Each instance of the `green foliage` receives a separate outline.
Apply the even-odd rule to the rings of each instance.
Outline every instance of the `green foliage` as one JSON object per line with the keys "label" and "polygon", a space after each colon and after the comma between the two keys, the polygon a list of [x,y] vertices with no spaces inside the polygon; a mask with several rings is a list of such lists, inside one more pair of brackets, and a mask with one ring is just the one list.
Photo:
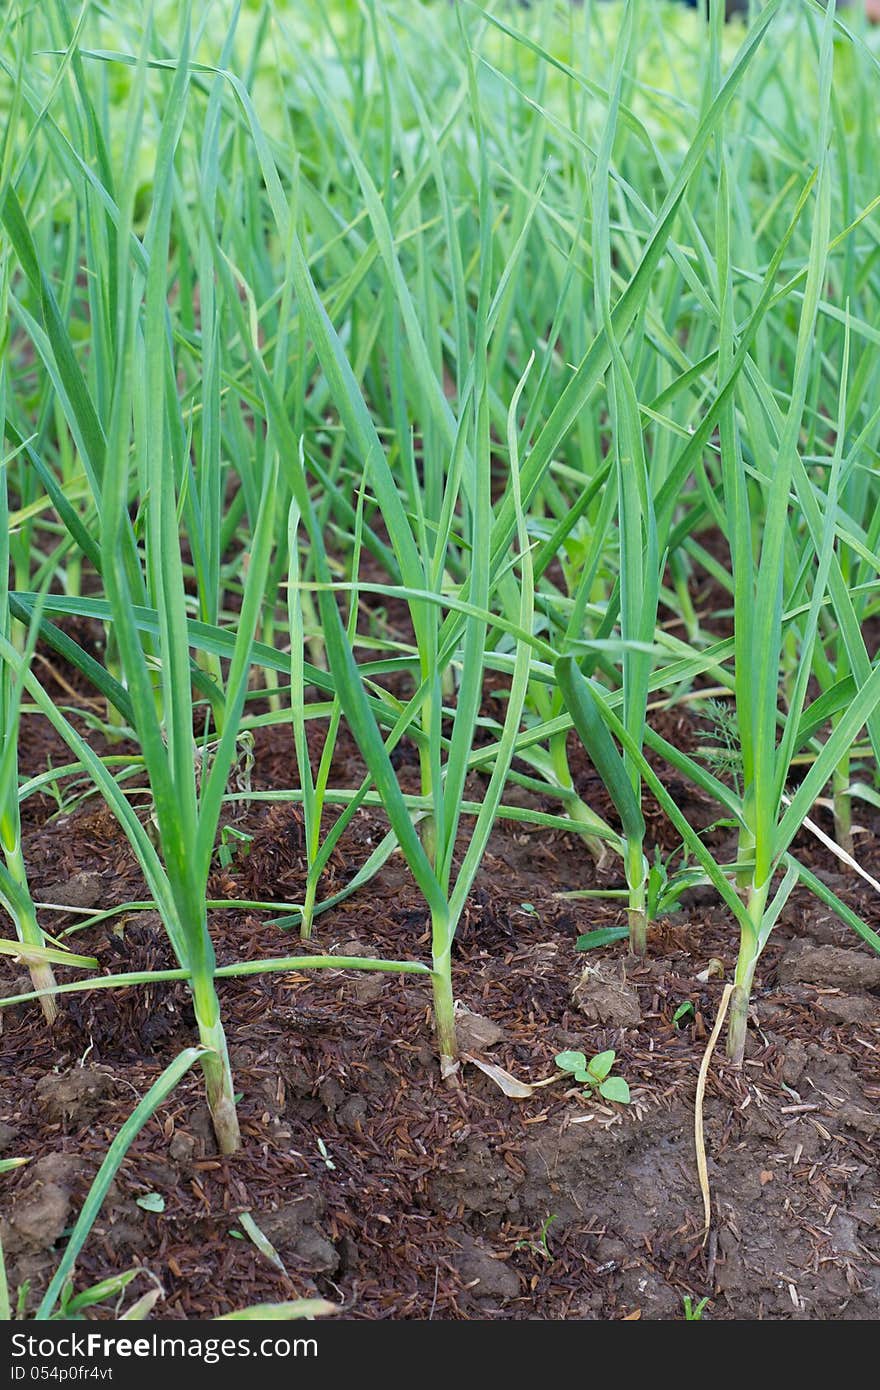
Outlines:
{"label": "green foliage", "polygon": [[[624,901],[632,950],[648,951],[651,925],[697,885],[712,885],[741,934],[728,1050],[740,1059],[756,962],[797,885],[820,897],[875,950],[880,937],[801,862],[799,835],[818,798],[830,796],[836,836],[852,849],[852,802],[879,799],[880,666],[867,638],[880,607],[878,161],[876,43],[825,9],[768,0],[745,28],[650,4],[510,7],[394,3],[155,4],[145,8],[13,3],[0,14],[0,322],[0,570],[0,903],[10,921],[0,951],[25,960],[48,1017],[69,992],[180,978],[191,990],[206,1086],[222,1149],[234,1150],[239,1133],[220,1002],[223,979],[270,971],[351,967],[417,975],[431,985],[441,1066],[456,1067],[454,940],[496,825],[578,836],[586,884],[565,895]],[[66,951],[66,935],[105,919],[99,911],[51,941],[29,895],[20,802],[48,789],[61,809],[100,795],[128,838],[176,959],[172,970],[105,974],[97,956]],[[247,904],[307,938],[398,855],[423,899],[431,949],[415,926],[410,960],[282,953],[216,964],[208,876],[244,861],[259,801],[291,803],[302,820],[302,877],[291,902]],[[20,719],[43,719],[69,748],[69,762],[18,780]],[[368,853],[342,884],[329,873],[363,811],[382,820]],[[252,782],[251,759],[285,729],[289,773]],[[626,1086],[596,1059],[578,1064],[586,1086],[617,1100]],[[578,938],[581,951],[616,942],[622,931],[601,926]],[[48,657],[72,678],[60,698],[47,673]],[[709,732],[692,741],[686,711],[709,715]],[[735,831],[736,850],[716,850],[720,825]]]}
{"label": "green foliage", "polygon": [[575,1080],[584,1085],[588,1091],[599,1094],[605,1099],[628,1105],[631,1098],[628,1084],[624,1078],[610,1075],[616,1056],[615,1051],[609,1050],[598,1054],[588,1060],[584,1053],[576,1051],[565,1051],[556,1055],[555,1062],[561,1070],[572,1074]]}
{"label": "green foliage", "polygon": [[683,1296],[683,1307],[685,1320],[702,1320],[705,1308],[709,1305],[710,1299],[707,1297],[702,1298],[695,1304],[689,1295]]}
{"label": "green foliage", "polygon": [[586,951],[600,948],[618,941],[627,939],[629,934],[628,929],[624,928],[600,928],[581,935],[576,940],[575,947],[576,951]]}

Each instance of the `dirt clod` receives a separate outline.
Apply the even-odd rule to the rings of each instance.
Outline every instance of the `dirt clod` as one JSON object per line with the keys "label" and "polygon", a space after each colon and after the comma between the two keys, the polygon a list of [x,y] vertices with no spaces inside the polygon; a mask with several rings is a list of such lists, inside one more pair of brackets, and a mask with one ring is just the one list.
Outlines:
{"label": "dirt clod", "polygon": [[180,1130],[174,1133],[169,1144],[169,1154],[172,1160],[182,1168],[189,1168],[193,1161],[197,1146],[195,1138],[187,1132]]}
{"label": "dirt clod", "polygon": [[847,990],[851,993],[859,990],[880,988],[880,958],[852,948],[844,948],[831,945],[816,945],[807,940],[795,940],[790,943],[778,966],[778,977],[782,983],[807,983]]}
{"label": "dirt clod", "polygon": [[304,1271],[313,1275],[331,1275],[338,1269],[340,1261],[339,1253],[318,1224],[323,1211],[323,1202],[312,1192],[298,1200],[287,1204],[275,1211],[260,1214],[258,1221],[260,1228],[284,1260],[294,1262]]}
{"label": "dirt clod", "polygon": [[8,1154],[15,1144],[17,1140],[19,1132],[15,1127],[4,1122],[0,1122],[0,1155]]}
{"label": "dirt clod", "polygon": [[101,1068],[76,1068],[65,1074],[48,1073],[37,1083],[36,1092],[38,1101],[50,1121],[59,1122],[67,1125],[84,1122],[97,1112],[102,1102],[112,1091],[112,1076]]}
{"label": "dirt clod", "polygon": [[42,887],[39,892],[39,901],[81,909],[97,908],[103,904],[106,893],[104,878],[100,873],[84,871],[75,874],[63,881],[51,883]]}
{"label": "dirt clod", "polygon": [[455,1232],[454,1237],[460,1247],[451,1257],[451,1263],[458,1273],[464,1286],[472,1297],[479,1299],[495,1299],[507,1301],[517,1298],[521,1292],[520,1280],[516,1273],[504,1260],[496,1255],[482,1242],[463,1232]]}
{"label": "dirt clod", "polygon": [[821,1002],[822,1009],[833,1018],[843,1023],[873,1026],[880,1024],[880,1002],[869,995],[839,996],[823,995]]}
{"label": "dirt clod", "polygon": [[794,1038],[784,1045],[784,1057],[782,1069],[782,1078],[789,1086],[795,1086],[800,1081],[808,1062],[808,1055],[806,1047],[800,1039]]}
{"label": "dirt clod", "polygon": [[38,1250],[50,1250],[59,1239],[68,1223],[71,1207],[72,1193],[82,1172],[83,1164],[77,1156],[55,1153],[38,1160],[27,1168],[27,1182],[17,1193],[9,1211],[8,1224],[4,1222],[3,1245],[12,1254],[18,1253],[22,1247],[31,1247]]}
{"label": "dirt clod", "polygon": [[382,994],[387,986],[387,977],[381,972],[364,972],[354,984],[352,992],[359,1004],[367,1004],[374,1003]]}
{"label": "dirt clod", "polygon": [[572,1001],[589,1021],[619,1028],[637,1027],[641,1020],[641,1011],[638,994],[632,985],[628,984],[622,967],[615,971],[601,965],[591,965],[584,970],[572,993]]}

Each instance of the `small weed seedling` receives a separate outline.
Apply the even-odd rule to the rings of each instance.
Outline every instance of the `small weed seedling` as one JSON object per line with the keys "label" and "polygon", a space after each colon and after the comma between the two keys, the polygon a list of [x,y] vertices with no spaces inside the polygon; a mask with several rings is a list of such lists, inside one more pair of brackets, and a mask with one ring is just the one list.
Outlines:
{"label": "small weed seedling", "polygon": [[702,1320],[704,1311],[710,1301],[708,1297],[701,1298],[698,1303],[694,1304],[690,1296],[686,1295],[683,1298],[684,1319],[690,1321]]}
{"label": "small weed seedling", "polygon": [[622,1104],[628,1104],[631,1098],[628,1084],[624,1078],[610,1075],[616,1056],[612,1049],[598,1054],[588,1061],[584,1053],[575,1051],[566,1051],[556,1055],[555,1060],[556,1064],[562,1071],[571,1073],[577,1081],[583,1084],[594,1094],[599,1094],[605,1099]]}
{"label": "small weed seedling", "polygon": [[554,1257],[549,1247],[548,1236],[550,1227],[558,1218],[555,1214],[551,1214],[543,1221],[538,1238],[533,1240],[524,1239],[516,1242],[514,1246],[514,1250],[527,1249],[547,1260],[553,1261]]}
{"label": "small weed seedling", "polygon": [[237,829],[230,825],[224,825],[221,830],[220,844],[217,853],[220,866],[228,870],[236,859],[244,859],[249,855],[253,836]]}

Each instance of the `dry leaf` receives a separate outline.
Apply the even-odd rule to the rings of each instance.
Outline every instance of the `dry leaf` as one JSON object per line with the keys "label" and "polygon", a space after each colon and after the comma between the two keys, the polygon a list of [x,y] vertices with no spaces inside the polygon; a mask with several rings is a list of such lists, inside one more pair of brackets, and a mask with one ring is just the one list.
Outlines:
{"label": "dry leaf", "polygon": [[507,1097],[517,1099],[524,1099],[532,1096],[534,1088],[530,1085],[520,1081],[501,1067],[487,1062],[467,1053],[462,1053],[462,1060],[469,1062],[476,1066],[496,1084]]}
{"label": "dry leaf", "polygon": [[160,1287],[151,1290],[140,1297],[122,1316],[122,1320],[130,1320],[134,1321],[147,1320],[156,1303],[163,1295],[163,1291]]}

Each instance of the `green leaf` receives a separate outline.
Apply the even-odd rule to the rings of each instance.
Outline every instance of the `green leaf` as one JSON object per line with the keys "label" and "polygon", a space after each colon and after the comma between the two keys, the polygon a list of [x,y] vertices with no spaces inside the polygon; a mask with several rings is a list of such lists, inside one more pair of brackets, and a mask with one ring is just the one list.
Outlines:
{"label": "green leaf", "polygon": [[624,927],[596,929],[581,935],[576,939],[575,948],[579,953],[603,947],[628,938],[629,934],[628,928]]}
{"label": "green leaf", "polygon": [[584,1053],[575,1051],[564,1051],[556,1055],[555,1060],[556,1064],[561,1070],[574,1073],[587,1067],[587,1060]]}
{"label": "green leaf", "polygon": [[339,1306],[322,1299],[302,1299],[285,1303],[276,1303],[256,1304],[244,1309],[223,1315],[215,1320],[240,1320],[244,1321],[285,1320],[311,1319],[317,1317],[330,1315],[339,1311]]}
{"label": "green leaf", "polygon": [[608,1077],[599,1087],[600,1093],[605,1099],[622,1104],[628,1104],[631,1099],[630,1089],[625,1079],[621,1077]]}
{"label": "green leaf", "polygon": [[571,654],[557,658],[554,668],[560,690],[575,727],[618,812],[626,839],[639,842],[645,837],[645,823],[625,765],[597,708],[603,698],[596,684],[584,677]]}
{"label": "green leaf", "polygon": [[134,1268],[115,1276],[110,1277],[91,1286],[80,1294],[72,1297],[73,1281],[70,1281],[61,1300],[64,1317],[71,1317],[86,1308],[92,1307],[111,1298],[117,1298],[139,1273],[138,1269]]}
{"label": "green leaf", "polygon": [[595,1080],[602,1081],[607,1077],[615,1061],[616,1053],[612,1050],[606,1050],[593,1057],[588,1064],[588,1071]]}
{"label": "green leaf", "polygon": [[18,1158],[0,1159],[0,1174],[4,1174],[24,1166],[32,1160],[28,1157],[20,1157]]}
{"label": "green leaf", "polygon": [[148,1212],[160,1214],[164,1212],[165,1208],[165,1200],[163,1196],[156,1192],[150,1192],[140,1197],[136,1198],[136,1203],[139,1207]]}
{"label": "green leaf", "polygon": [[789,853],[784,856],[783,862],[788,866],[794,866],[800,879],[820,901],[824,902],[837,914],[839,918],[852,928],[862,940],[880,955],[880,935],[866,923],[823,882]]}
{"label": "green leaf", "polygon": [[265,1235],[252,1215],[244,1211],[239,1214],[240,1223],[253,1243],[267,1261],[282,1274],[287,1278],[287,1271],[281,1258],[277,1251]]}

